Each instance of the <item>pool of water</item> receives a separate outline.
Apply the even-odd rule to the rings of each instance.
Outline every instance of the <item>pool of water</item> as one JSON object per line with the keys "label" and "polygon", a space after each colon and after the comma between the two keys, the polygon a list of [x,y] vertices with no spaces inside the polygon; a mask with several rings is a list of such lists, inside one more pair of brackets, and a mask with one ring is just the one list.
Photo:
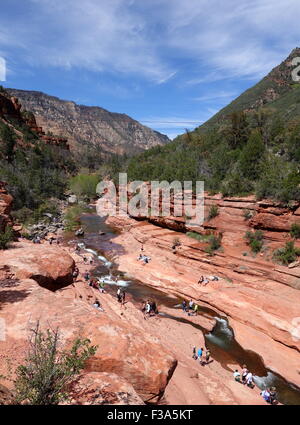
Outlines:
{"label": "pool of water", "polygon": [[[123,273],[118,271],[114,259],[116,253],[120,254],[124,251],[122,247],[114,242],[117,232],[105,223],[105,218],[92,214],[85,214],[80,218],[86,234],[80,239],[89,253],[94,255],[95,263],[94,275],[102,278],[106,285],[105,290],[115,296],[118,286],[122,286],[126,293],[127,298],[138,306],[147,299],[154,300],[158,306],[163,305],[172,309],[180,308],[182,299],[172,294],[168,294],[155,288],[151,287],[136,279],[129,278]],[[172,314],[160,313],[161,316],[179,322],[188,324],[199,330],[204,335],[206,347],[210,349],[213,359],[218,362],[228,371],[232,372],[232,364],[246,365],[253,372],[255,384],[262,389],[271,386],[276,386],[279,400],[282,404],[300,405],[300,389],[291,384],[265,367],[263,359],[253,351],[243,349],[234,338],[234,333],[226,317],[222,316],[212,309],[204,306],[200,306],[199,314],[214,319],[215,323],[214,329],[210,332],[200,325],[193,322],[186,317],[178,317]]]}

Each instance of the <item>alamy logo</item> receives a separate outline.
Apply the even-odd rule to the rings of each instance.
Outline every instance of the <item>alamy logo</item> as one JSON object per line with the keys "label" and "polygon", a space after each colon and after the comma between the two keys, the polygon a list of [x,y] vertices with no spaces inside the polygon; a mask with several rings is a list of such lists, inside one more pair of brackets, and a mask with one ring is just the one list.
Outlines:
{"label": "alamy logo", "polygon": [[0,57],[0,81],[6,81],[6,62],[4,58]]}
{"label": "alamy logo", "polygon": [[299,82],[300,80],[300,57],[294,57],[291,63],[292,66],[296,66],[297,67],[293,69],[291,74],[294,82]]}
{"label": "alamy logo", "polygon": [[177,180],[170,183],[166,181],[153,181],[149,182],[137,181],[127,182],[127,173],[120,173],[117,188],[112,181],[103,181],[98,184],[96,191],[100,198],[97,203],[97,213],[101,216],[127,216],[138,217],[136,216],[148,217],[152,216],[159,217],[185,217],[186,223],[190,226],[201,226],[204,220],[204,181],[197,181],[194,186],[192,181],[184,181],[183,184]]}

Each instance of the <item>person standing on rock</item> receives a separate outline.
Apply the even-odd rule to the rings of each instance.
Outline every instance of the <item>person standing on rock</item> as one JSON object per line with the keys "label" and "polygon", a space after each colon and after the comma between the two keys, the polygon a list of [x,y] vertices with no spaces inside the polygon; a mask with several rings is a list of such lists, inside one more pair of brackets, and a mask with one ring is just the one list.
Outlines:
{"label": "person standing on rock", "polygon": [[90,279],[90,275],[88,271],[87,269],[83,275],[85,281],[88,282]]}
{"label": "person standing on rock", "polygon": [[242,372],[242,382],[245,386],[246,382],[246,377],[249,371],[248,370],[246,365],[243,365]]}
{"label": "person standing on rock", "polygon": [[121,307],[125,307],[125,302],[126,294],[125,289],[123,292],[122,290],[121,297]]}
{"label": "person standing on rock", "polygon": [[122,288],[118,287],[117,294],[117,299],[119,303],[122,303],[122,298],[121,289]]}
{"label": "person standing on rock", "polygon": [[247,386],[253,388],[253,374],[251,372],[247,372],[249,373],[246,376],[246,382]]}
{"label": "person standing on rock", "polygon": [[197,360],[196,347],[197,346],[193,346],[192,357],[193,359]]}
{"label": "person standing on rock", "polygon": [[206,350],[205,359],[207,365],[209,363],[211,354],[209,349]]}
{"label": "person standing on rock", "polygon": [[199,348],[197,353],[197,357],[201,365],[202,365],[202,358],[203,352],[203,348]]}

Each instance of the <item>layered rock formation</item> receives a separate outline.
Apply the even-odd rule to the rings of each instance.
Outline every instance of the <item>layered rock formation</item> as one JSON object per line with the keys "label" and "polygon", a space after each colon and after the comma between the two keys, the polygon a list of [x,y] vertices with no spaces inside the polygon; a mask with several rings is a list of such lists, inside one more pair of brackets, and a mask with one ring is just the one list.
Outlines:
{"label": "layered rock formation", "polygon": [[[118,389],[114,375],[110,378],[104,375],[97,375],[97,380],[92,383],[93,375],[85,376],[80,388],[89,388],[94,391],[95,403],[109,402],[109,394],[101,394],[110,392],[116,394],[116,402],[125,401],[141,403],[141,399],[154,401],[161,397],[168,382],[176,366],[176,360],[160,343],[158,338],[148,333],[145,334],[140,326],[121,320],[120,314],[112,311],[108,314],[97,311],[89,302],[77,296],[73,285],[67,287],[62,293],[59,289],[69,282],[69,277],[73,267],[74,261],[63,249],[40,245],[35,246],[28,242],[16,245],[11,249],[0,255],[0,270],[5,268],[10,274],[10,283],[0,289],[1,316],[5,322],[5,337],[0,346],[0,355],[11,359],[14,366],[23,361],[26,350],[28,331],[38,320],[43,328],[52,328],[59,327],[63,341],[68,344],[78,336],[89,337],[93,345],[98,345],[97,353],[88,361],[87,372],[111,373],[121,377]],[[82,393],[77,401],[84,404],[89,402]],[[4,373],[5,361],[0,368]],[[8,280],[2,279],[3,284]],[[97,387],[99,391],[95,394]]]}
{"label": "layered rock formation", "polygon": [[[13,128],[15,128],[15,133],[17,134],[22,142],[24,138],[21,130],[20,132],[20,127],[24,127],[36,134],[39,139],[43,140],[47,144],[59,146],[65,149],[69,150],[68,140],[64,137],[60,137],[53,135],[46,135],[42,127],[37,124],[34,114],[30,112],[23,110],[18,98],[14,96],[10,96],[7,91],[2,91],[0,94],[0,118],[6,125],[7,123]],[[16,122],[18,124],[18,128],[14,126]],[[15,122],[12,121],[12,118]]]}
{"label": "layered rock formation", "polygon": [[39,127],[43,127],[45,131],[53,133],[68,139],[72,149],[78,150],[83,143],[87,143],[99,148],[104,152],[121,154],[126,153],[133,153],[141,151],[157,145],[163,144],[169,141],[168,137],[150,129],[142,125],[125,114],[113,113],[99,107],[90,107],[82,105],[78,105],[74,102],[62,100],[58,98],[40,92],[8,89],[10,94],[19,98],[26,109],[34,113]]}
{"label": "layered rock formation", "polygon": [[[131,218],[111,217],[107,221],[124,232],[113,241],[122,245],[127,250],[124,255],[117,255],[120,269],[129,273],[148,284],[179,295],[185,298],[192,298],[204,303],[227,315],[234,330],[236,339],[245,348],[255,351],[263,357],[267,367],[283,376],[300,387],[299,373],[300,341],[297,321],[300,316],[300,268],[298,262],[290,267],[277,264],[273,260],[273,251],[291,239],[289,232],[291,223],[298,222],[298,214],[297,203],[291,210],[269,201],[256,202],[253,197],[241,198],[223,198],[219,195],[213,196],[205,195],[205,214],[207,218],[211,205],[218,205],[218,215],[210,220],[206,220],[201,227],[188,228],[183,218],[170,217],[155,219],[150,218],[156,225],[145,221],[137,221]],[[211,232],[222,235],[222,248],[211,256],[205,252],[207,242],[199,242],[181,232],[191,230],[204,234]],[[262,252],[256,255],[252,253],[244,237],[246,231],[257,227],[264,231],[264,247]],[[142,243],[145,251],[151,257],[151,261],[145,267],[136,260]],[[197,283],[201,275],[219,277],[219,281],[211,281],[207,286],[202,286]],[[174,254],[172,248],[175,239],[179,239],[180,245]],[[245,216],[250,217],[249,210],[253,212],[253,217],[246,220]]]}

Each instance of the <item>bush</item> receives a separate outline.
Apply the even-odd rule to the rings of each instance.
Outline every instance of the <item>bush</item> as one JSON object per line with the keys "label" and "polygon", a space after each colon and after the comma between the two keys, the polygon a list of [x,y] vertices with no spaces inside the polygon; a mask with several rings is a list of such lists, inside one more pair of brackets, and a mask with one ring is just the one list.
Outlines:
{"label": "bush", "polygon": [[15,390],[17,403],[36,405],[56,405],[61,402],[68,399],[68,393],[70,386],[74,381],[76,377],[84,367],[87,360],[96,353],[97,347],[90,345],[90,339],[77,338],[69,350],[58,350],[59,338],[59,331],[49,329],[45,332],[41,331],[38,323],[32,332],[25,364],[18,367],[16,371]]}
{"label": "bush", "polygon": [[294,223],[291,225],[290,234],[293,238],[298,239],[300,238],[300,225],[296,223]]}
{"label": "bush", "polygon": [[99,182],[99,177],[96,175],[82,174],[78,174],[78,175],[70,179],[70,190],[80,198],[89,199],[95,198],[96,196],[96,188]]}
{"label": "bush", "polygon": [[209,210],[208,219],[211,219],[219,215],[219,210],[217,205],[212,205]]}
{"label": "bush", "polygon": [[217,236],[213,235],[209,237],[209,245],[205,250],[205,252],[211,255],[213,255],[213,253],[221,247],[221,239],[222,239],[221,235]]}
{"label": "bush", "polygon": [[287,265],[295,261],[300,254],[300,249],[296,248],[295,248],[293,240],[288,242],[287,241],[285,247],[277,249],[274,253],[273,255],[274,259],[285,265]]}
{"label": "bush", "polygon": [[210,239],[211,235],[204,235],[194,232],[187,232],[186,235],[187,236],[195,239],[199,241],[206,241]]}
{"label": "bush", "polygon": [[4,232],[0,232],[0,250],[3,250],[7,248],[10,241],[11,242],[13,239],[13,231],[11,227],[7,225]]}
{"label": "bush", "polygon": [[65,229],[68,231],[73,231],[77,228],[80,227],[80,216],[85,212],[89,212],[90,210],[86,207],[79,205],[74,205],[76,206],[69,207],[65,213],[64,218]]}
{"label": "bush", "polygon": [[252,252],[256,253],[260,252],[263,246],[263,232],[259,230],[254,232],[248,231],[245,234],[245,238],[252,251]]}

